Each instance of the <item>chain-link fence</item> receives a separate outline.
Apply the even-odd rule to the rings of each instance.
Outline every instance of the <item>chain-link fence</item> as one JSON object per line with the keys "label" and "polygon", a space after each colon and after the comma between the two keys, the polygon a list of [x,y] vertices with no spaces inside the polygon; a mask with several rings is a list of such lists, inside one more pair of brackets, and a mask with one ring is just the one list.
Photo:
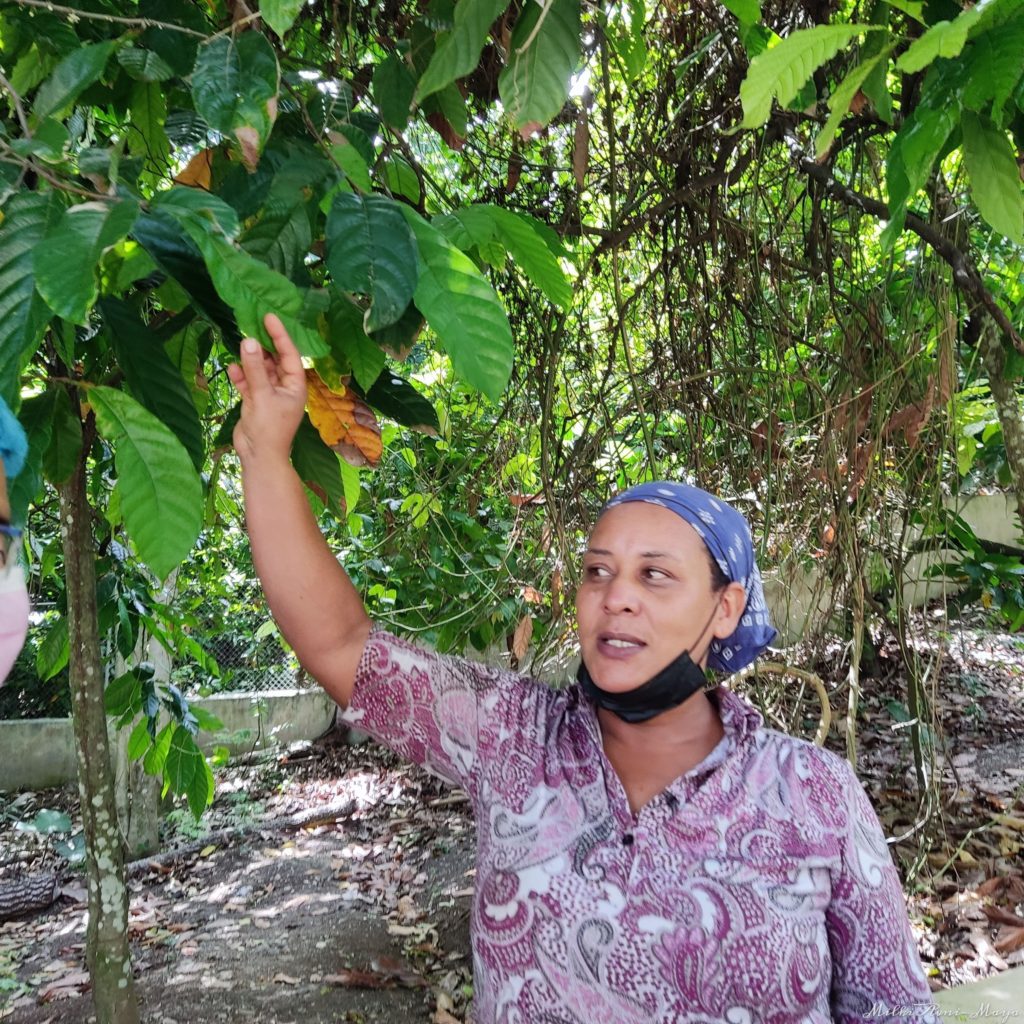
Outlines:
{"label": "chain-link fence", "polygon": [[[315,683],[303,672],[291,650],[283,643],[268,611],[258,583],[244,579],[228,591],[214,596],[184,592],[175,596],[165,635],[170,652],[170,680],[188,697],[240,692],[251,693],[312,687]],[[70,714],[70,696],[66,655],[55,650],[67,647],[66,627],[57,608],[36,600],[26,642],[0,692],[0,720],[66,717]],[[138,660],[167,660],[166,649],[155,636],[142,636]],[[105,657],[113,672],[115,656],[109,640],[105,645]],[[59,666],[48,679],[39,666]]]}

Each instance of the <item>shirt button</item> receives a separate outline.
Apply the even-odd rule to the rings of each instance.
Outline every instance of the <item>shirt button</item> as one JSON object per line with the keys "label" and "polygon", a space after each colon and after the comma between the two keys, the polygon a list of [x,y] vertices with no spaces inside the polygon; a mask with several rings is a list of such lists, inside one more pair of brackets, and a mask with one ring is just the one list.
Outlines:
{"label": "shirt button", "polygon": [[634,835],[631,833],[625,833],[622,838],[622,844],[627,847],[631,846],[634,842]]}

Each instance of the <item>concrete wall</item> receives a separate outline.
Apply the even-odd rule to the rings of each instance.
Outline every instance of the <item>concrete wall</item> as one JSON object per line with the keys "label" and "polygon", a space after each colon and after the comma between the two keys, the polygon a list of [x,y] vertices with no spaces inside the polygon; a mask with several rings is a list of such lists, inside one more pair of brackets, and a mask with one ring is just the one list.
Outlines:
{"label": "concrete wall", "polygon": [[[817,567],[795,562],[764,573],[764,585],[766,600],[783,645],[794,643],[829,619],[833,611],[832,581],[823,577]],[[946,499],[945,506],[960,515],[970,526],[979,539],[1024,548],[1015,502],[1009,494],[974,495],[966,499]],[[959,553],[951,548],[918,553],[908,560],[902,583],[904,600],[912,607],[919,607],[935,599],[954,594],[957,588],[951,580],[925,575],[929,566],[944,561],[958,562]],[[910,544],[919,537],[921,531],[917,530],[907,537]]]}
{"label": "concrete wall", "polygon": [[[336,704],[322,691],[288,690],[262,694],[220,695],[196,701],[198,705],[218,717],[224,725],[224,733],[200,734],[201,745],[208,751],[218,745],[227,746],[233,755],[277,744],[286,745],[295,741],[312,739],[324,732],[331,724]],[[77,772],[71,719],[38,719],[21,721],[0,721],[0,791],[47,788],[75,780]]]}

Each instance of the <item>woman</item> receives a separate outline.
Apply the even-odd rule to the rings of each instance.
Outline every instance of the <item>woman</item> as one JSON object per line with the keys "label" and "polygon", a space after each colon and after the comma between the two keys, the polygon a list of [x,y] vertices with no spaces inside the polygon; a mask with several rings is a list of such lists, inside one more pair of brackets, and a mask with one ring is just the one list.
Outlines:
{"label": "woman", "polygon": [[758,655],[772,638],[746,524],[737,511],[702,491],[673,484],[642,485],[615,498],[598,519],[585,555],[577,605],[582,662],[579,686],[557,692],[510,672],[424,652],[370,625],[362,601],[322,539],[288,458],[291,441],[304,412],[305,380],[300,358],[277,318],[266,317],[279,356],[273,359],[248,340],[230,374],[244,401],[234,440],[242,463],[248,525],[255,561],[273,614],[306,668],[344,708],[348,719],[402,754],[465,787],[478,817],[477,879],[472,920],[477,1024],[647,1024],[651,1022],[817,1024],[875,1019],[936,1021],[904,908],[900,886],[875,814],[845,760],[765,728],[758,712],[726,689],[705,694],[703,668],[738,669]]}

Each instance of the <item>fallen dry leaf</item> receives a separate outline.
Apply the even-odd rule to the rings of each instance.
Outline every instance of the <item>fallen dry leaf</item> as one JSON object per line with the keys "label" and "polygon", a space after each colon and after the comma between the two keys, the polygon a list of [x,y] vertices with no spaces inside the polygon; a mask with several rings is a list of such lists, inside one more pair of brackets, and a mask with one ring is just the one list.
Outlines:
{"label": "fallen dry leaf", "polygon": [[994,943],[995,950],[1001,954],[1009,954],[1024,949],[1024,927],[1007,927],[1001,929]]}

